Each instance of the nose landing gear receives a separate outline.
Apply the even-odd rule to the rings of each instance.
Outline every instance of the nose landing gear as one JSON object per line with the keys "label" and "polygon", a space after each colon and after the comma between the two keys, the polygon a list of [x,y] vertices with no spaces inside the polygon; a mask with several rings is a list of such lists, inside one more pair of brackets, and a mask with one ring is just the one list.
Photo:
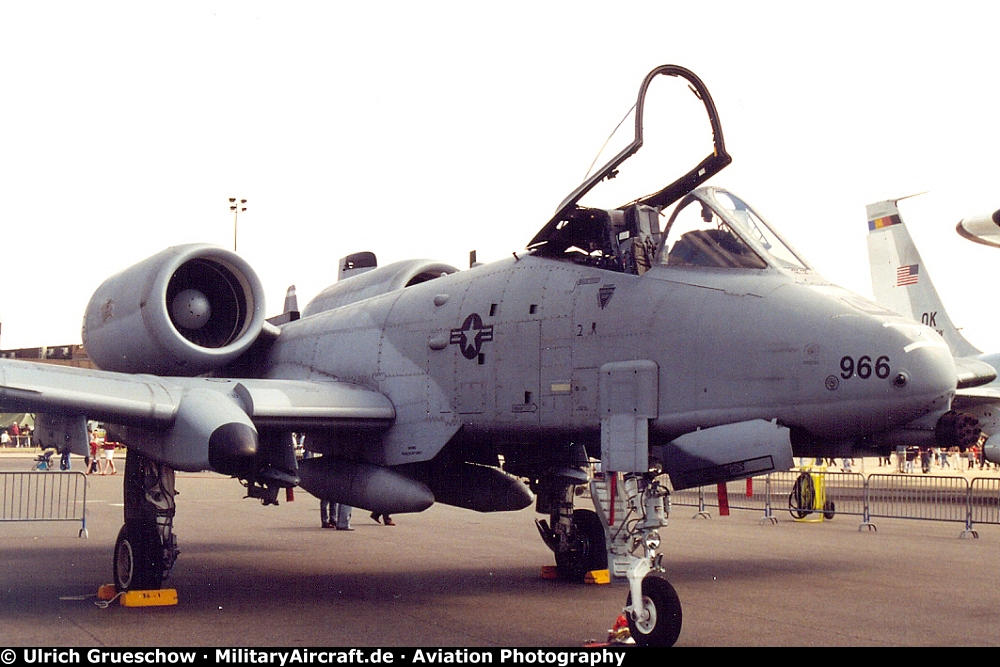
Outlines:
{"label": "nose landing gear", "polygon": [[544,521],[536,522],[543,539],[554,552],[560,578],[581,582],[587,572],[607,568],[614,575],[629,580],[629,592],[624,609],[631,635],[639,646],[671,646],[678,640],[682,623],[681,605],[676,591],[664,576],[661,564],[659,529],[666,526],[669,513],[669,490],[660,484],[655,473],[607,473],[589,482],[595,511],[573,508],[574,486],[547,488],[548,494],[539,494],[539,503],[549,509],[552,528]]}
{"label": "nose landing gear", "polygon": [[657,470],[645,473],[611,473],[608,480],[593,480],[591,484],[595,505],[608,534],[608,549],[614,575],[627,577],[630,591],[624,609],[633,640],[640,646],[670,647],[678,640],[682,624],[682,612],[678,595],[663,573],[659,529],[666,527],[669,515],[669,490],[657,480]]}

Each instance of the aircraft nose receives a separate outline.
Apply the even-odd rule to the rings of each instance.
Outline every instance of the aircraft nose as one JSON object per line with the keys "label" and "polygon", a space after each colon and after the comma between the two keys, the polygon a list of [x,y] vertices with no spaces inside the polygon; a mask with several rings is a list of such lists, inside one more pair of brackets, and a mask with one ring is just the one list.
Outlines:
{"label": "aircraft nose", "polygon": [[872,354],[856,356],[849,354],[843,355],[839,361],[840,374],[836,379],[842,382],[849,395],[853,393],[856,399],[868,401],[875,410],[871,418],[877,419],[880,410],[883,417],[897,424],[910,422],[932,414],[939,414],[948,409],[956,388],[958,376],[952,353],[942,338],[928,327],[899,318],[876,318],[871,321],[873,331],[870,339]]}
{"label": "aircraft nose", "polygon": [[882,324],[890,339],[890,347],[894,343],[896,348],[902,350],[897,356],[899,362],[888,378],[893,388],[906,389],[915,396],[925,395],[929,396],[946,395],[950,398],[957,385],[958,375],[953,355],[944,340],[930,328],[921,325],[889,321]]}
{"label": "aircraft nose", "polygon": [[[788,423],[794,423],[818,439],[841,442],[904,430],[930,431],[933,437],[935,423],[949,409],[958,384],[958,376],[953,355],[942,337],[929,327],[902,317],[842,288],[829,285],[799,285],[792,289],[772,292],[776,300],[799,304],[797,318],[786,330],[804,335],[802,370],[809,383],[799,383],[796,401],[802,408]],[[805,402],[812,402],[816,409],[811,409]]]}

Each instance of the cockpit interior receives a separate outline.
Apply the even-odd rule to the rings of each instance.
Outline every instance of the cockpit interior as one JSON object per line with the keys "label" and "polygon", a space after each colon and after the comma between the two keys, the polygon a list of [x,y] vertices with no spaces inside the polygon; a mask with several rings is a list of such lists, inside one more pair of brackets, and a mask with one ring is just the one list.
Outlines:
{"label": "cockpit interior", "polygon": [[634,204],[622,210],[607,210],[577,207],[567,211],[543,243],[534,250],[536,254],[613,271],[640,275],[653,266],[762,270],[769,266],[789,270],[805,270],[810,268],[750,206],[728,191],[714,187],[702,187],[693,191],[681,200],[661,230],[661,214],[657,208],[642,204]]}

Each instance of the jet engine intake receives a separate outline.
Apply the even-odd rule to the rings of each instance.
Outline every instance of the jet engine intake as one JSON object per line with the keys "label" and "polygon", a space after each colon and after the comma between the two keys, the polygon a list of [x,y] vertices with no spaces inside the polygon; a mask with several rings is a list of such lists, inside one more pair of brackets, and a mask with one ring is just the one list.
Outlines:
{"label": "jet engine intake", "polygon": [[223,366],[245,352],[263,329],[265,321],[264,294],[260,281],[248,264],[235,253],[210,245],[192,244],[169,248],[109,278],[96,290],[87,307],[83,327],[83,342],[91,359],[102,369],[122,372],[182,376],[194,376]]}

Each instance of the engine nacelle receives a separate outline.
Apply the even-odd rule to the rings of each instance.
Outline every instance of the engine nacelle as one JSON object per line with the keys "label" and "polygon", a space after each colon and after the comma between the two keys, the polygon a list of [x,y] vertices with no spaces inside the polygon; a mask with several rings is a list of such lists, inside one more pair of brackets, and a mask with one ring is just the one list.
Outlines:
{"label": "engine nacelle", "polygon": [[381,267],[369,269],[339,281],[326,288],[308,304],[301,315],[305,317],[401,289],[446,275],[458,272],[457,268],[447,264],[431,260],[415,259],[401,261]]}
{"label": "engine nacelle", "polygon": [[82,336],[88,355],[101,369],[124,372],[182,376],[194,376],[223,366],[242,354],[256,339],[265,324],[264,292],[258,277],[246,262],[233,252],[215,246],[192,244],[169,248],[107,279],[94,293],[85,312]]}

